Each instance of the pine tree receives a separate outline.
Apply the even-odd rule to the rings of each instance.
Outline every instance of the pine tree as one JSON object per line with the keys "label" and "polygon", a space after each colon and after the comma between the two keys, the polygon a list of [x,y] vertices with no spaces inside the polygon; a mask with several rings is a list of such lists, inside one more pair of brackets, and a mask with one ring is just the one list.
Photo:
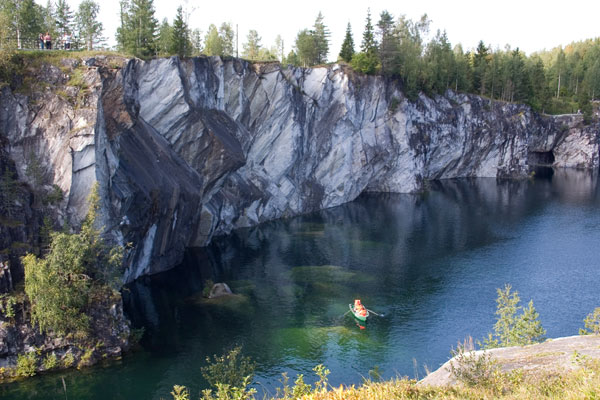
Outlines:
{"label": "pine tree", "polygon": [[69,5],[66,0],[58,0],[56,10],[55,16],[59,34],[62,35],[65,33],[69,33],[73,31],[73,13]]}
{"label": "pine tree", "polygon": [[211,56],[219,56],[223,55],[223,45],[222,40],[216,27],[214,24],[211,24],[208,29],[205,39],[204,51],[206,55]]}
{"label": "pine tree", "polygon": [[261,43],[260,45],[261,38],[256,30],[250,30],[247,37],[247,42],[243,46],[243,51],[242,55],[246,58],[252,60],[258,60],[261,48]]}
{"label": "pine tree", "polygon": [[285,58],[284,49],[284,42],[281,36],[281,35],[278,34],[275,40],[274,52],[281,62],[283,63]]}
{"label": "pine tree", "polygon": [[375,40],[374,33],[374,29],[371,20],[371,13],[369,8],[367,12],[367,15],[365,29],[363,33],[363,38],[361,46],[361,51],[365,53],[373,53],[373,54],[377,52],[377,44]]}
{"label": "pine tree", "polygon": [[396,39],[394,36],[394,26],[393,17],[389,12],[384,10],[380,15],[380,19],[377,25],[379,40],[379,57],[381,61],[381,68],[382,74],[386,74],[391,69],[391,65],[397,49]]}
{"label": "pine tree", "polygon": [[354,43],[352,35],[351,26],[348,22],[344,40],[339,54],[339,58],[347,62],[350,62],[355,52],[354,47]]}
{"label": "pine tree", "polygon": [[477,47],[476,52],[473,57],[473,90],[478,93],[484,96],[486,92],[485,77],[488,67],[488,62],[489,50],[481,40]]}
{"label": "pine tree", "polygon": [[316,54],[315,55],[316,58],[315,61],[316,64],[322,64],[326,62],[329,50],[329,39],[330,33],[323,21],[324,20],[323,16],[320,11],[314,23],[314,29],[312,33],[314,38]]}
{"label": "pine tree", "polygon": [[201,30],[196,28],[191,32],[192,52],[192,56],[196,56],[201,54],[203,50],[202,43],[202,34]]}
{"label": "pine tree", "polygon": [[311,31],[307,29],[303,29],[298,33],[295,44],[296,50],[297,55],[299,64],[305,67],[314,66],[317,62],[317,49],[314,36]]}
{"label": "pine tree", "polygon": [[354,70],[367,74],[375,74],[379,67],[379,60],[377,52],[377,44],[374,37],[374,31],[371,19],[370,8],[368,8],[365,29],[363,33],[363,38],[361,46],[361,52],[353,56],[351,63]]}
{"label": "pine tree", "polygon": [[170,50],[172,39],[172,30],[173,30],[166,17],[165,17],[160,25],[159,30],[158,36],[156,42],[156,51],[157,55],[162,56],[167,56],[171,55]]}
{"label": "pine tree", "polygon": [[153,0],[121,0],[121,26],[117,32],[117,40],[121,49],[134,55],[140,57],[149,57],[156,54],[156,44],[158,28],[158,22],[154,16],[155,11],[154,9]]}
{"label": "pine tree", "polygon": [[92,0],[83,0],[79,5],[78,11],[76,14],[76,20],[80,37],[85,40],[86,50],[93,50],[95,44],[102,41],[102,37],[103,27],[102,23],[98,21],[99,4]]}
{"label": "pine tree", "polygon": [[235,32],[231,24],[227,23],[222,23],[219,29],[219,35],[221,42],[222,49],[219,55],[232,57],[234,54],[234,44]]}
{"label": "pine tree", "polygon": [[185,21],[184,20],[182,6],[178,6],[176,17],[173,22],[173,25],[171,33],[171,39],[169,49],[169,54],[176,54],[180,57],[188,57],[191,52],[189,40],[189,30]]}

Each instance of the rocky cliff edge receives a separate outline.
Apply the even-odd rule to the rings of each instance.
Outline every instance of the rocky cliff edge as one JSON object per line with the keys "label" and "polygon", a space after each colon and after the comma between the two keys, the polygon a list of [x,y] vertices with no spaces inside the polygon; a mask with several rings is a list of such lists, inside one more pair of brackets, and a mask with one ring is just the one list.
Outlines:
{"label": "rocky cliff edge", "polygon": [[146,61],[107,56],[64,60],[58,65],[46,63],[26,73],[32,84],[0,89],[0,134],[21,180],[34,184],[26,168],[36,159],[44,170],[45,186],[57,185],[65,195],[56,209],[62,221],[76,225],[87,212],[86,198],[94,182],[99,181],[102,204],[101,220],[108,238],[127,247],[124,282],[171,268],[181,260],[186,247],[206,245],[212,237],[275,218],[288,217],[349,202],[365,191],[412,192],[423,190],[429,180],[468,177],[524,178],[535,163],[561,167],[598,168],[598,124],[584,126],[581,116],[544,117],[526,107],[453,92],[431,98],[421,94],[416,101],[407,100],[398,84],[379,77],[358,75],[340,65],[309,69],[285,67],[275,63],[254,64],[238,59],[207,57],[180,59],[176,57]]}

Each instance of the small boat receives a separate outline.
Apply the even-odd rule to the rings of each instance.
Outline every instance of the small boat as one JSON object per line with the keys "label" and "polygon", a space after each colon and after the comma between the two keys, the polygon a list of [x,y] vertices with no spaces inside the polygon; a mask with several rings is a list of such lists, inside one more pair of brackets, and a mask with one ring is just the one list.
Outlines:
{"label": "small boat", "polygon": [[352,304],[349,304],[349,307],[351,312],[356,319],[362,322],[366,322],[367,319],[369,315],[369,311],[365,308],[364,310],[365,310],[364,314],[362,314],[358,311],[356,311]]}

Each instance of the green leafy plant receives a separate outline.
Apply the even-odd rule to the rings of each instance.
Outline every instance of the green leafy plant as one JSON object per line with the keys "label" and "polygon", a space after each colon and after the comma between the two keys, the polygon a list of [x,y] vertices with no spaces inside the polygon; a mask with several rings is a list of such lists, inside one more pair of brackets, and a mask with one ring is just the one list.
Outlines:
{"label": "green leafy plant", "polygon": [[323,391],[327,390],[328,380],[327,376],[330,374],[330,370],[326,368],[325,367],[324,365],[320,364],[312,368],[315,373],[319,378],[319,379],[315,384],[315,390],[318,391],[320,390]]}
{"label": "green leafy plant", "polygon": [[103,287],[116,284],[115,280],[122,261],[122,250],[120,246],[108,247],[100,237],[100,232],[93,226],[99,206],[98,188],[94,187],[90,196],[90,208],[79,233],[71,234],[64,232],[50,232],[50,249],[46,257],[41,259],[30,253],[21,259],[25,268],[25,291],[31,303],[31,314],[32,322],[37,325],[41,332],[52,331],[59,334],[75,333],[78,337],[85,337],[88,331],[90,318],[88,314],[93,286]]}
{"label": "green leafy plant", "polygon": [[580,335],[587,335],[591,334],[596,335],[600,335],[600,307],[598,307],[584,319],[584,329],[580,329],[579,332]]}
{"label": "green leafy plant", "polygon": [[0,297],[0,310],[6,318],[13,320],[16,314],[16,307],[17,301],[15,297],[7,294],[2,294]]}
{"label": "green leafy plant", "polygon": [[493,378],[499,371],[497,364],[492,358],[491,354],[485,351],[474,351],[472,345],[472,340],[470,346],[466,343],[457,345],[457,349],[452,351],[454,357],[450,364],[450,373],[456,380],[467,386],[473,387],[477,385],[488,386],[493,382]]}
{"label": "green leafy plant", "polygon": [[539,320],[539,315],[535,309],[531,300],[526,308],[519,305],[520,301],[517,291],[511,292],[512,286],[507,284],[503,289],[497,289],[498,296],[497,301],[497,311],[496,309],[497,320],[494,326],[494,333],[489,333],[487,338],[484,339],[483,343],[478,343],[483,347],[487,349],[491,348],[526,345],[543,341],[546,332]]}
{"label": "green leafy plant", "polygon": [[36,352],[30,352],[25,354],[19,354],[17,358],[16,375],[20,377],[26,377],[35,376],[36,372],[37,361],[38,363]]}
{"label": "green leafy plant", "polygon": [[68,368],[74,365],[75,359],[74,355],[71,353],[67,353],[62,360],[62,364],[64,368]]}
{"label": "green leafy plant", "polygon": [[224,355],[218,356],[214,354],[211,360],[210,356],[206,358],[208,365],[201,368],[202,375],[210,385],[215,387],[219,384],[224,385],[228,385],[231,387],[241,387],[248,376],[251,381],[255,367],[255,363],[248,357],[241,356],[242,346],[237,346]]}
{"label": "green leafy plant", "polygon": [[55,353],[51,353],[46,355],[42,362],[42,365],[45,370],[51,370],[57,367],[58,365],[58,361],[57,357]]}
{"label": "green leafy plant", "polygon": [[94,348],[88,348],[81,357],[77,366],[78,369],[82,367],[83,367],[91,365],[91,360],[94,352]]}
{"label": "green leafy plant", "polygon": [[304,382],[303,374],[299,374],[294,382],[294,386],[292,389],[292,395],[294,399],[300,398],[303,396],[310,394],[311,390],[311,385]]}
{"label": "green leafy plant", "polygon": [[173,397],[173,400],[190,400],[190,395],[188,389],[184,386],[178,385],[173,386],[173,391],[170,392]]}

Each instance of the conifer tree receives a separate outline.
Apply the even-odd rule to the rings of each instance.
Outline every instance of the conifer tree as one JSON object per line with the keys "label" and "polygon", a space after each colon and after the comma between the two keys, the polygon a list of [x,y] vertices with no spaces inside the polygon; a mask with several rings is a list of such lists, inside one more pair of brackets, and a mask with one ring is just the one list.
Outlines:
{"label": "conifer tree", "polygon": [[390,68],[397,49],[396,42],[394,35],[394,26],[393,17],[389,12],[384,10],[380,15],[380,19],[377,25],[379,40],[379,57],[381,61],[381,70],[382,74],[387,74]]}
{"label": "conifer tree", "polygon": [[94,45],[102,41],[102,37],[103,27],[102,23],[98,21],[98,16],[100,5],[93,0],[83,0],[79,5],[78,11],[76,14],[76,20],[80,37],[85,41],[86,48],[88,51],[93,49]]}
{"label": "conifer tree", "polygon": [[233,28],[230,23],[222,23],[219,29],[219,35],[222,47],[220,55],[224,56],[228,56],[230,57],[234,55],[234,43],[235,33]]}
{"label": "conifer tree", "polygon": [[66,0],[58,0],[57,4],[55,17],[56,19],[56,23],[58,30],[58,34],[62,35],[67,32],[73,32],[73,13],[69,5]]}
{"label": "conifer tree", "polygon": [[312,33],[315,47],[315,64],[321,64],[326,62],[329,50],[329,40],[330,32],[326,26],[323,21],[324,20],[323,16],[320,11],[314,23],[314,29]]}
{"label": "conifer tree", "polygon": [[183,16],[183,11],[182,6],[178,6],[176,17],[173,22],[171,33],[171,39],[169,49],[169,53],[178,55],[180,57],[188,57],[191,52],[189,40],[189,30]]}
{"label": "conifer tree", "polygon": [[347,62],[350,62],[355,52],[354,47],[354,43],[352,35],[351,26],[348,22],[344,41],[339,54],[339,58]]}
{"label": "conifer tree", "polygon": [[154,15],[155,11],[153,3],[153,0],[121,0],[121,25],[117,31],[117,40],[120,48],[125,51],[140,57],[149,57],[156,54],[156,44],[158,28],[158,22]]}
{"label": "conifer tree", "polygon": [[354,70],[367,74],[372,74],[376,73],[379,67],[379,60],[377,52],[377,44],[375,40],[373,26],[371,20],[370,8],[368,8],[365,29],[363,33],[363,38],[361,46],[361,52],[355,55],[352,59],[351,64]]}
{"label": "conifer tree", "polygon": [[261,48],[261,38],[256,30],[250,30],[247,36],[247,42],[243,46],[243,51],[242,55],[246,58],[252,60],[258,60]]}
{"label": "conifer tree", "polygon": [[167,18],[165,17],[160,25],[156,42],[156,54],[160,56],[166,56],[171,55],[170,50],[171,50],[172,34],[172,27],[169,23]]}
{"label": "conifer tree", "polygon": [[208,29],[205,39],[204,51],[206,55],[211,56],[219,56],[223,55],[223,43],[216,26],[213,24],[211,24]]}
{"label": "conifer tree", "polygon": [[377,52],[377,44],[375,40],[374,31],[373,24],[372,26],[370,7],[367,12],[367,15],[365,29],[363,33],[363,39],[361,45],[361,51],[364,53],[373,53],[373,54]]}

